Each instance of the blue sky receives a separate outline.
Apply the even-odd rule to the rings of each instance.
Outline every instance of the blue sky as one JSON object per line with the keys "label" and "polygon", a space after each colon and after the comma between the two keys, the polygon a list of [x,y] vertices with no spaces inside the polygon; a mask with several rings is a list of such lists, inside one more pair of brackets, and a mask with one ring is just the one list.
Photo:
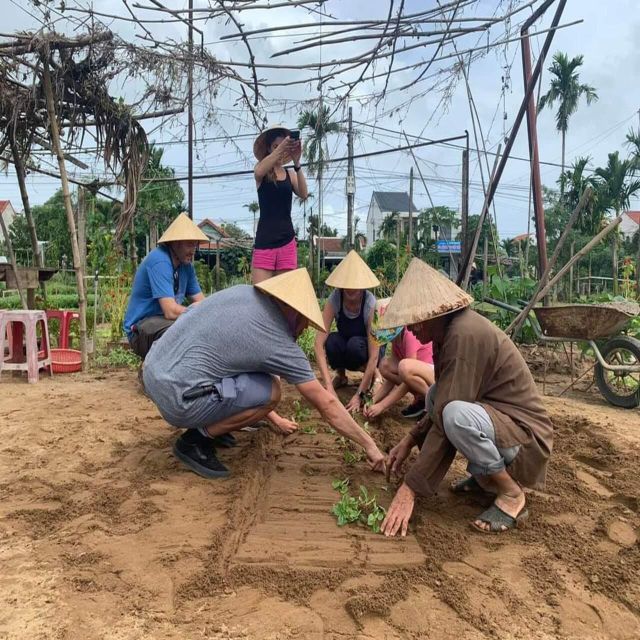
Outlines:
{"label": "blue sky", "polygon": [[[561,22],[566,24],[583,18],[583,23],[557,31],[551,50],[585,55],[580,79],[596,88],[601,100],[589,107],[583,104],[571,121],[567,141],[567,162],[579,155],[590,155],[594,166],[605,163],[607,153],[616,150],[626,153],[623,143],[626,132],[639,124],[640,94],[640,54],[637,47],[640,19],[636,0],[569,0]],[[386,96],[378,102],[369,98],[384,85],[384,77],[355,88],[352,102],[356,132],[355,153],[378,150],[405,144],[401,133],[389,133],[383,129],[436,139],[472,131],[465,85],[459,82],[443,108],[440,94],[434,91],[418,98],[429,86],[428,81],[401,90],[417,76],[417,70],[392,74]],[[247,112],[237,107],[238,88],[226,83],[215,98],[216,112],[205,114],[200,103],[196,109],[195,174],[252,169],[254,161],[250,150],[256,131]],[[496,49],[471,66],[470,83],[489,151],[495,149],[511,126],[521,100],[523,85],[518,42]],[[234,221],[250,231],[251,217],[244,205],[257,198],[251,175],[221,179],[195,180],[194,218]],[[363,230],[372,190],[408,191],[408,176],[412,161],[408,153],[396,153],[356,161],[356,215],[360,216]],[[526,232],[529,206],[528,165],[514,158],[508,164],[495,200],[500,236],[509,237]],[[437,145],[416,150],[419,164],[436,205],[460,206],[461,150]],[[264,90],[263,112],[270,122],[294,124],[299,112],[318,98],[317,82],[295,87],[269,87]],[[168,123],[144,121],[151,140],[165,146],[165,161],[180,175],[187,174],[186,117],[181,116]],[[269,61],[271,53],[290,47],[304,33],[307,37],[319,33],[319,25],[297,32],[279,32],[271,37],[256,37],[250,40],[258,62],[317,62],[320,52],[317,48]],[[346,163],[329,167],[325,189],[325,221],[343,233],[346,228],[346,198],[344,194]],[[244,28],[319,22],[319,16],[294,7],[281,10],[243,12]],[[339,19],[386,18],[387,1],[331,0],[325,5],[327,12]],[[204,30],[208,50],[222,60],[247,60],[245,45],[221,41],[219,36],[234,30],[220,21],[197,24]],[[560,136],[555,130],[552,110],[541,112],[538,122],[541,161],[560,162]],[[25,12],[18,0],[4,0],[3,31],[38,28],[36,20]],[[54,179],[35,175],[28,180],[31,200],[34,205],[45,201],[59,185]],[[322,48],[323,59],[344,58],[371,46],[371,40],[364,43],[349,42]],[[483,199],[477,155],[471,153],[471,213],[479,213]],[[22,207],[12,169],[0,176],[0,199],[11,199],[17,210]],[[468,9],[464,15],[504,14],[512,2],[480,2]],[[179,23],[152,27],[156,37],[184,39],[186,29]],[[433,48],[397,55],[397,67],[428,59]],[[99,0],[93,7],[106,13],[124,14],[122,0]],[[300,78],[293,71],[261,70],[260,75],[275,82]],[[346,156],[346,135],[336,135],[329,142],[330,156]],[[526,129],[523,124],[512,154],[525,159],[528,155]],[[130,23],[107,21],[121,36],[139,42]],[[425,190],[416,173],[414,201],[418,207],[429,206]],[[542,166],[543,184],[553,187],[560,169],[552,166]],[[472,35],[460,43],[460,48],[486,42],[486,36]],[[405,13],[425,8],[423,0],[405,2]],[[111,86],[114,95],[135,93],[136,87]],[[335,93],[327,90],[323,99],[333,108],[336,104]],[[534,56],[539,51],[544,35],[532,38]],[[166,1],[173,9],[186,6],[186,0]],[[387,60],[379,60],[374,69],[379,73],[386,71]],[[544,28],[550,23],[553,7],[537,28]],[[499,38],[503,27],[491,28],[490,39]],[[302,212],[294,206],[294,219],[301,222]],[[93,172],[103,175],[105,169],[98,163]],[[344,110],[337,111],[335,118],[347,118]],[[451,62],[443,61],[432,69],[444,68]],[[545,72],[543,79],[543,92],[550,76]],[[86,173],[71,167],[72,172],[81,177]],[[310,191],[318,191],[312,179]],[[208,114],[215,122],[206,124]]]}

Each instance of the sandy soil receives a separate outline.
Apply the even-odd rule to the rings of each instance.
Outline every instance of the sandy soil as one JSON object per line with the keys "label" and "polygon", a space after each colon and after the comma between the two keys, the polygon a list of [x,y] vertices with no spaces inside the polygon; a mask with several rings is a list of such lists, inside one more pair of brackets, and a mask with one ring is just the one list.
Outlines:
{"label": "sandy soil", "polygon": [[[437,496],[419,501],[410,535],[404,540],[386,539],[356,526],[338,528],[329,508],[338,499],[330,480],[350,476],[354,487],[363,482],[386,506],[394,493],[381,476],[369,473],[364,463],[345,465],[336,438],[314,414],[304,422],[318,433],[299,433],[286,439],[267,431],[240,435],[238,448],[220,453],[234,474],[226,481],[206,481],[185,470],[170,452],[175,436],[137,388],[134,372],[61,376],[32,385],[4,376],[0,389],[0,639],[209,639],[250,638],[276,640],[443,638],[464,640],[523,638],[640,639],[640,479],[640,412],[612,409],[594,394],[547,399],[556,428],[556,444],[546,492],[528,495],[531,517],[527,528],[504,536],[486,536],[472,531],[467,524],[483,507],[474,498],[452,496],[444,486]],[[395,413],[372,427],[373,436],[388,449],[410,425]],[[448,479],[462,475],[462,462],[457,460]],[[284,398],[289,415],[295,391],[288,389]]]}

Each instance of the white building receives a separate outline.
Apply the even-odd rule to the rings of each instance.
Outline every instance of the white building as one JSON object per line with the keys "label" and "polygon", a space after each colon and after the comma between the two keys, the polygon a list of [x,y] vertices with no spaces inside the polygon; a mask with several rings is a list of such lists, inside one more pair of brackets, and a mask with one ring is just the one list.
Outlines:
{"label": "white building", "polygon": [[[7,229],[9,229],[16,215],[15,211],[9,200],[0,200],[0,214],[2,217]],[[1,226],[0,229],[0,240],[4,241],[4,237]]]}
{"label": "white building", "polygon": [[626,238],[631,238],[639,228],[640,222],[640,211],[625,211],[623,214],[622,220],[619,226],[620,233]]}
{"label": "white building", "polygon": [[[401,232],[406,233],[408,229],[409,209],[409,196],[407,192],[385,192],[373,191],[371,200],[367,216],[366,228],[367,242],[367,246],[371,246],[374,242],[380,238],[380,227],[384,219],[391,213],[399,213],[401,221]],[[412,202],[412,214],[414,218],[418,216],[418,210]]]}

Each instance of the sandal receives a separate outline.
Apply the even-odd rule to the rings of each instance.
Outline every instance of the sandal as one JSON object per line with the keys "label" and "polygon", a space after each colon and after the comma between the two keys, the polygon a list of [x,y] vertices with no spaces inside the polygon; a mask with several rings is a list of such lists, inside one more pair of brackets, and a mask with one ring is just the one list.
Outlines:
{"label": "sandal", "polygon": [[472,475],[455,483],[448,488],[453,493],[459,495],[468,494],[495,495],[495,493],[484,489]]}
{"label": "sandal", "polygon": [[524,521],[528,518],[528,511],[525,505],[520,511],[515,518],[508,514],[494,503],[475,519],[489,525],[489,529],[484,529],[476,525],[475,521],[470,523],[473,528],[478,531],[485,534],[500,534],[520,527]]}

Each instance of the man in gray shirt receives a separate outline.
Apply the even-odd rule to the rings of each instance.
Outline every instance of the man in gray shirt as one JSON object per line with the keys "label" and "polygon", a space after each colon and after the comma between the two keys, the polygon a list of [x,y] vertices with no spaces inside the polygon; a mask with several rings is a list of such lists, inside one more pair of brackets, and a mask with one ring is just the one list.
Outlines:
{"label": "man in gray shirt", "polygon": [[322,330],[322,316],[306,269],[297,269],[272,278],[255,286],[239,285],[216,293],[182,315],[153,346],[146,357],[143,376],[145,389],[167,422],[175,427],[188,429],[178,439],[174,447],[175,455],[192,470],[206,477],[226,477],[229,472],[216,456],[214,445],[231,432],[252,424],[265,417],[284,433],[292,432],[298,426],[274,412],[281,395],[279,377],[296,386],[298,390],[336,430],[363,447],[373,469],[382,470],[384,457],[370,436],[358,426],[338,400],[319,383],[296,339],[310,323]]}

